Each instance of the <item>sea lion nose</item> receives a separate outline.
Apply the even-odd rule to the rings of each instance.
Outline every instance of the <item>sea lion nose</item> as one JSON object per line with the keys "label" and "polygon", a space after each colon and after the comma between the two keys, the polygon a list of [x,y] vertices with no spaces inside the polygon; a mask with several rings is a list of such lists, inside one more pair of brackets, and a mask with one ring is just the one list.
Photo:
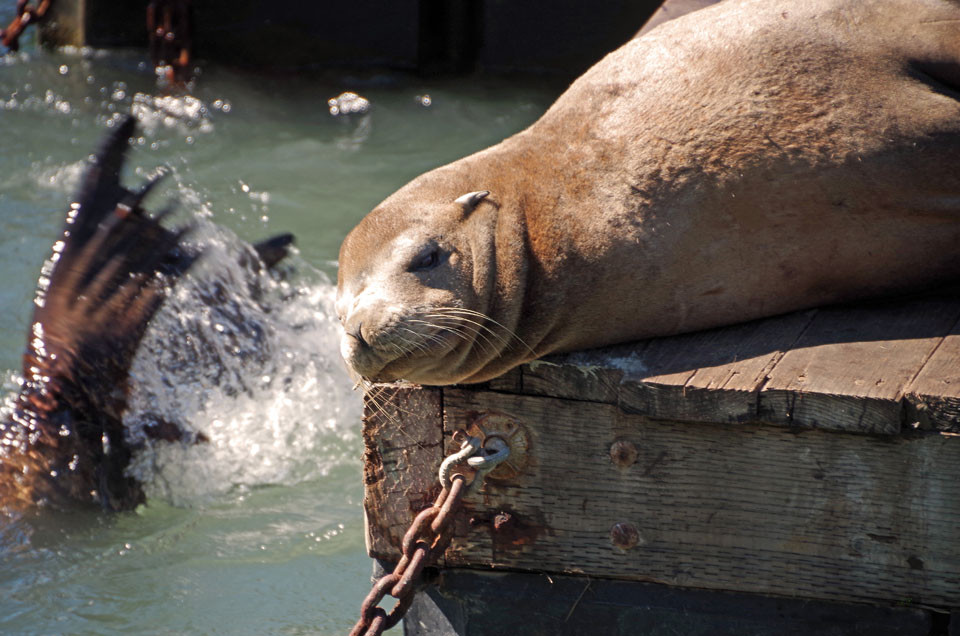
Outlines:
{"label": "sea lion nose", "polygon": [[369,347],[369,343],[365,338],[363,334],[363,320],[354,315],[347,315],[341,322],[345,335],[348,339],[352,338],[360,345],[364,347]]}
{"label": "sea lion nose", "polygon": [[364,338],[362,332],[362,327],[363,323],[361,321],[353,332],[349,334],[358,340],[361,345],[366,346],[370,346]]}

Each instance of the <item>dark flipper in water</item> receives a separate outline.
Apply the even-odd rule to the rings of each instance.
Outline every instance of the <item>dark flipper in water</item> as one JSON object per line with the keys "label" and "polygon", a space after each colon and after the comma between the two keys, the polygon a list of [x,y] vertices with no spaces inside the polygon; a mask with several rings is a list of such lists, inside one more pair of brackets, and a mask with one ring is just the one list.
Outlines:
{"label": "dark flipper in water", "polygon": [[134,193],[121,186],[119,177],[136,120],[128,117],[110,134],[86,172],[78,196],[68,212],[63,236],[42,268],[23,366],[24,381],[11,419],[0,423],[0,508],[19,508],[39,503],[98,502],[106,509],[129,509],[144,500],[140,484],[123,474],[131,456],[123,437],[122,414],[126,404],[128,371],[148,324],[164,300],[165,290],[193,264],[199,254],[184,247],[181,240],[190,228],[167,229],[160,224],[169,209],[154,218],[144,212],[140,204],[159,176]]}
{"label": "dark flipper in water", "polygon": [[287,233],[283,233],[261,241],[254,244],[253,247],[260,259],[270,270],[289,254],[289,248],[295,241],[293,234]]}

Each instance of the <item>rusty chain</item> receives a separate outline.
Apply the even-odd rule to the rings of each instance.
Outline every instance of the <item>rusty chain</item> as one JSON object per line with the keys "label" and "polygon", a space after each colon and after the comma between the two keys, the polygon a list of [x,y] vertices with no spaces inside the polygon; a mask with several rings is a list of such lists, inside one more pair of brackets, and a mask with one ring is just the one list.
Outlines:
{"label": "rusty chain", "polygon": [[[191,0],[152,0],[147,7],[146,19],[151,59],[159,74],[163,75],[170,85],[183,85],[190,79],[192,54],[192,13]],[[49,12],[53,0],[41,0],[35,5],[26,0],[17,0],[15,17],[5,29],[0,30],[0,43],[10,51],[19,51],[19,38],[29,25],[41,22]]]}
{"label": "rusty chain", "polygon": [[[434,563],[445,551],[453,535],[452,518],[467,491],[478,484],[486,474],[509,455],[509,447],[499,437],[487,457],[470,457],[481,448],[480,440],[458,430],[452,439],[461,443],[461,449],[444,460],[439,471],[439,478],[443,488],[432,506],[420,512],[404,535],[401,546],[402,556],[393,571],[377,581],[361,605],[360,618],[351,631],[350,636],[378,636],[401,620],[413,602],[416,590],[415,585],[425,567]],[[398,601],[389,613],[378,605],[388,593]],[[474,472],[472,476],[464,473],[452,473],[454,466],[468,462]]]}
{"label": "rusty chain", "polygon": [[147,7],[146,20],[149,42],[149,50],[152,62],[159,75],[163,76],[170,85],[182,85],[189,81],[191,74],[192,42],[192,13],[191,0],[152,0]]}
{"label": "rusty chain", "polygon": [[16,15],[8,26],[0,31],[0,43],[10,51],[19,51],[19,38],[30,24],[38,23],[43,20],[50,8],[53,0],[41,0],[37,6],[31,4],[26,0],[18,0],[16,6]]}
{"label": "rusty chain", "polygon": [[[466,486],[466,477],[458,474],[453,480],[451,488],[442,491],[433,505],[419,513],[403,538],[403,549],[402,556],[393,572],[379,579],[361,605],[360,618],[351,631],[349,636],[378,636],[398,623],[409,608],[414,598],[415,588],[413,584],[419,577],[424,567],[434,562],[443,553],[452,535],[451,521],[453,512],[459,505]],[[377,605],[388,593],[399,600],[389,613]]]}

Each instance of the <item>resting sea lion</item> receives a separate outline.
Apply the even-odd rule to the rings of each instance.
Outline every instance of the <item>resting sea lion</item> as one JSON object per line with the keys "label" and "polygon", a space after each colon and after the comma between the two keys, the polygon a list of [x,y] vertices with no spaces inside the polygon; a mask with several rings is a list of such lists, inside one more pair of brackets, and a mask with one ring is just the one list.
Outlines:
{"label": "resting sea lion", "polygon": [[[166,229],[160,222],[172,210],[168,208],[152,219],[140,206],[159,176],[134,193],[120,186],[119,176],[130,137],[134,134],[135,120],[128,117],[110,134],[84,176],[78,196],[70,207],[62,237],[41,272],[23,365],[24,380],[11,418],[0,422],[0,510],[21,509],[38,504],[60,505],[71,502],[94,502],[109,510],[130,509],[145,499],[140,482],[124,473],[133,452],[125,439],[122,418],[126,405],[130,366],[149,323],[162,304],[167,288],[186,272],[199,256],[199,251],[185,247],[181,240],[190,228]],[[254,247],[267,267],[282,259],[293,237],[283,234]],[[160,422],[146,433],[168,440],[180,439],[181,432],[174,423]]]}
{"label": "resting sea lion", "polygon": [[337,307],[343,328],[341,352],[356,374],[374,381],[407,380],[428,384],[480,382],[544,354],[708,328],[838,301],[909,291],[958,278],[960,264],[960,3],[940,0],[731,0],[667,22],[616,50],[579,78],[535,124],[500,144],[420,176],[378,205],[345,239],[340,254]]}

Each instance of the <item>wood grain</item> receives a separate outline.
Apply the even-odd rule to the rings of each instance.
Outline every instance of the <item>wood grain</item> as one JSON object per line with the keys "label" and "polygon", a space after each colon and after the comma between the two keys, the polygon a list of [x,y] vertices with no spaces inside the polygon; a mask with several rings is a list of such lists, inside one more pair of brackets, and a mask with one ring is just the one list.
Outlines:
{"label": "wood grain", "polygon": [[364,423],[363,428],[366,532],[367,550],[370,557],[395,560],[400,556],[399,546],[404,533],[418,511],[430,505],[440,490],[436,483],[436,472],[443,457],[441,425],[442,395],[440,389],[409,386],[376,385],[364,395]]}
{"label": "wood grain", "polygon": [[960,295],[950,291],[923,297],[805,311],[739,325],[582,352],[550,356],[523,366],[489,385],[491,389],[511,393],[563,398],[617,405],[624,411],[664,420],[724,423],[762,422],[782,426],[825,429],[872,434],[896,434],[905,419],[921,428],[960,432]]}
{"label": "wood grain", "polygon": [[960,434],[960,321],[958,321],[936,349],[921,370],[905,390],[905,400],[908,406],[908,423],[924,429],[941,430]]}
{"label": "wood grain", "polygon": [[622,410],[654,418],[685,421],[738,422],[757,421],[758,417],[758,394],[770,371],[787,351],[793,346],[810,323],[816,312],[798,312],[784,316],[685,335],[651,340],[643,351],[642,360],[646,370],[643,378],[627,378],[621,387],[618,404]]}
{"label": "wood grain", "polygon": [[[887,438],[812,430],[798,433],[772,426],[726,426],[656,422],[602,404],[449,389],[444,391],[445,431],[465,426],[475,414],[490,410],[506,413],[526,423],[534,455],[526,472],[511,483],[491,482],[471,501],[446,560],[448,566],[501,567],[533,571],[568,572],[673,585],[857,602],[921,603],[960,608],[960,438],[935,434],[906,438]],[[641,452],[637,463],[625,470],[612,465],[608,446],[618,438],[632,441]],[[624,521],[639,529],[640,545],[628,552],[611,546],[610,528]],[[498,532],[485,520],[505,511],[513,521]]]}
{"label": "wood grain", "polygon": [[935,297],[920,299],[821,309],[796,344],[774,367],[760,394],[759,412],[763,421],[779,424],[869,433],[894,434],[900,430],[902,399],[906,387],[920,372],[960,316],[960,301],[956,297]]}

